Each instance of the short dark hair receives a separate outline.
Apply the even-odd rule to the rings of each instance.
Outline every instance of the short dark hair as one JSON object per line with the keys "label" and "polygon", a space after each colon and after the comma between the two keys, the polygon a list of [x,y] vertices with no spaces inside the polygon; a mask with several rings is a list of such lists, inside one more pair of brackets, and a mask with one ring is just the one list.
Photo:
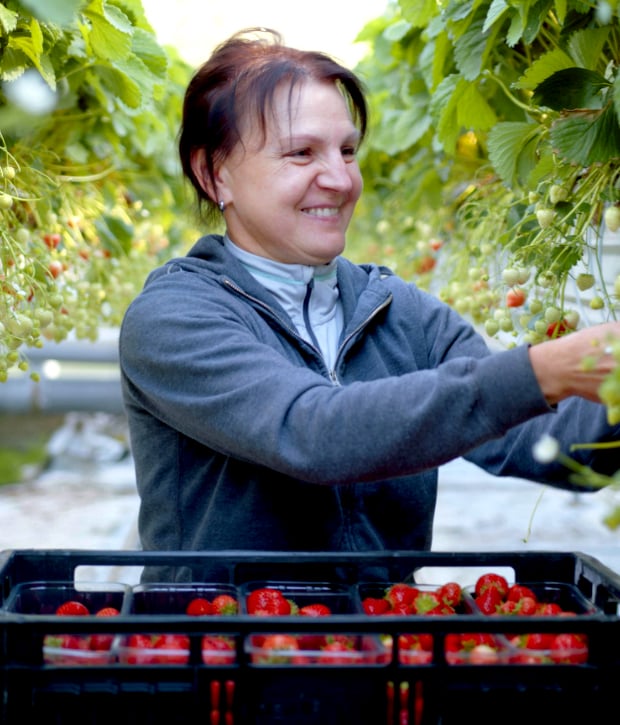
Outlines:
{"label": "short dark hair", "polygon": [[295,49],[283,44],[281,35],[275,30],[252,28],[235,34],[216,48],[210,57],[192,77],[185,94],[179,141],[179,151],[183,172],[197,192],[199,205],[206,206],[205,212],[216,212],[218,199],[210,199],[202,187],[192,168],[192,156],[198,149],[204,149],[206,170],[213,182],[215,167],[226,159],[240,140],[243,123],[253,112],[263,135],[266,130],[266,117],[276,90],[282,83],[289,83],[292,88],[305,80],[333,82],[340,89],[349,107],[353,121],[360,132],[360,143],[366,134],[368,118],[368,110],[363,83],[354,73],[325,53]]}

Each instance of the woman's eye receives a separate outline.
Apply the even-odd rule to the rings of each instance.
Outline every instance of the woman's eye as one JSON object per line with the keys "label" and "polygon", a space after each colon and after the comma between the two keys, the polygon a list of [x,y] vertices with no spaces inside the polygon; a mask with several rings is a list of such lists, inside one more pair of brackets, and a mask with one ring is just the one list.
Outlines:
{"label": "woman's eye", "polygon": [[348,147],[343,147],[342,151],[342,155],[345,157],[355,157],[357,152],[357,148],[354,146],[346,146]]}
{"label": "woman's eye", "polygon": [[297,149],[289,153],[289,156],[299,158],[305,158],[310,156],[311,152],[309,148],[304,148],[302,149]]}

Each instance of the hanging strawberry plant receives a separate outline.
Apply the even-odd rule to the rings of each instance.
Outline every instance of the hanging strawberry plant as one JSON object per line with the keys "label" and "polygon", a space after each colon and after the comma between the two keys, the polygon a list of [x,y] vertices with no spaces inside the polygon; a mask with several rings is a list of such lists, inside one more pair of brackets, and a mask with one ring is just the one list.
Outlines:
{"label": "hanging strawberry plant", "polygon": [[[370,91],[375,127],[362,158],[366,200],[356,231],[361,239],[380,238],[370,251],[443,298],[500,344],[536,343],[598,321],[617,318],[620,308],[620,29],[617,2],[585,2],[578,0],[501,0],[425,2],[403,0],[389,5],[384,16],[369,23],[357,37],[373,47],[358,68]],[[619,364],[602,389],[611,422],[620,422],[620,350],[614,350]],[[361,246],[354,253],[362,255],[370,250]]]}
{"label": "hanging strawberry plant", "polygon": [[0,4],[0,379],[6,380],[12,368],[28,369],[27,347],[41,346],[45,339],[61,341],[71,333],[82,339],[96,339],[102,326],[117,326],[128,303],[138,291],[148,270],[193,232],[175,218],[176,210],[185,203],[174,145],[183,93],[190,69],[172,53],[159,46],[138,0],[58,0],[49,2],[11,1]]}

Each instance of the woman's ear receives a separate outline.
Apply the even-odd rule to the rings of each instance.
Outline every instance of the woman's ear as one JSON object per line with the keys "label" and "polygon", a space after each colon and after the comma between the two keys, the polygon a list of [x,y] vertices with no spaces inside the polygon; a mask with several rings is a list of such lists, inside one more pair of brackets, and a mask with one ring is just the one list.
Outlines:
{"label": "woman's ear", "polygon": [[192,150],[190,157],[190,162],[193,173],[198,182],[203,190],[212,201],[218,203],[217,191],[209,174],[207,168],[205,150],[202,148]]}

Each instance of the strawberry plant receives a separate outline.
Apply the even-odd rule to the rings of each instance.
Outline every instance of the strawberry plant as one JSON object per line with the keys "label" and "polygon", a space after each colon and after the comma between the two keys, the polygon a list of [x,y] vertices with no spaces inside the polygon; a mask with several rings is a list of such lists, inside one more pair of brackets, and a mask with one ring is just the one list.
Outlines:
{"label": "strawberry plant", "polygon": [[138,0],[59,0],[53,4],[11,1],[0,4],[0,383],[14,370],[28,370],[28,347],[40,347],[45,339],[61,342],[71,333],[79,339],[95,340],[102,326],[117,326],[127,305],[161,255],[194,236],[185,223],[176,221],[174,210],[185,202],[172,146],[180,118],[180,103],[190,70],[172,51],[160,48]]}
{"label": "strawberry plant", "polygon": [[[433,292],[464,315],[499,346],[539,342],[603,320],[617,319],[620,309],[620,261],[617,254],[620,225],[620,22],[618,1],[550,0],[491,0],[421,3],[411,0],[390,3],[384,15],[368,23],[357,38],[370,44],[372,50],[357,68],[369,89],[375,127],[360,157],[366,193],[350,239],[361,239],[353,253],[360,259],[374,257]],[[620,351],[613,349],[617,365],[600,390],[611,424],[620,423]],[[419,264],[430,255],[434,264]]]}

